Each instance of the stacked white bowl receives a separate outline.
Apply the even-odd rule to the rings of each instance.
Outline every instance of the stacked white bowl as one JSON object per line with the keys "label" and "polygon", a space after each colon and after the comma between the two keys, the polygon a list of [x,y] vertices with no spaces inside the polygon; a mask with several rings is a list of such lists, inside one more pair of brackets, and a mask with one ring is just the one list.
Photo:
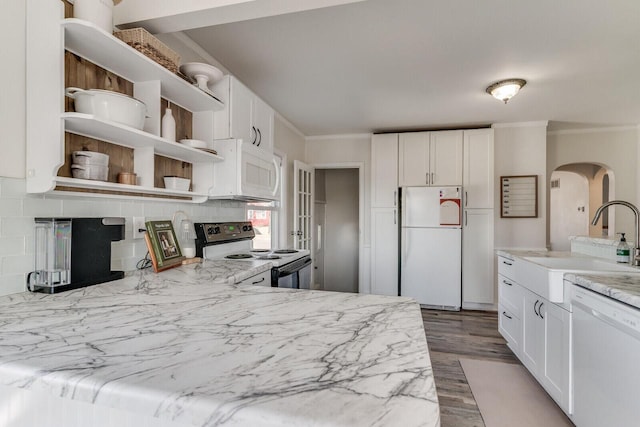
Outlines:
{"label": "stacked white bowl", "polygon": [[72,156],[73,162],[71,166],[72,176],[75,178],[93,180],[107,181],[108,177],[109,163],[109,155],[101,153],[88,151],[73,151]]}

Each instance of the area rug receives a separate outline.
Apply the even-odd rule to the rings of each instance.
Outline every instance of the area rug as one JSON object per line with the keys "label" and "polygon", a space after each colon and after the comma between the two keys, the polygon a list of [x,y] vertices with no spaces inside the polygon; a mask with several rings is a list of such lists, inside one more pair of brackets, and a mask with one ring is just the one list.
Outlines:
{"label": "area rug", "polygon": [[468,359],[459,359],[462,367],[486,427],[573,427],[573,425],[551,398],[522,365],[491,361]]}

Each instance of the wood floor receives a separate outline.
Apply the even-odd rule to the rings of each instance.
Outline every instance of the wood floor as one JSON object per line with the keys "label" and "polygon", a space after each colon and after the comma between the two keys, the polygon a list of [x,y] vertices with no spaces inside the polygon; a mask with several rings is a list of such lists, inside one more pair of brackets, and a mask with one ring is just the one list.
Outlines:
{"label": "wood floor", "polygon": [[514,363],[519,363],[498,331],[497,314],[492,312],[467,311],[453,312],[422,309],[422,315],[439,398],[441,414],[441,427],[481,427],[485,426],[458,359],[463,358],[481,359]]}

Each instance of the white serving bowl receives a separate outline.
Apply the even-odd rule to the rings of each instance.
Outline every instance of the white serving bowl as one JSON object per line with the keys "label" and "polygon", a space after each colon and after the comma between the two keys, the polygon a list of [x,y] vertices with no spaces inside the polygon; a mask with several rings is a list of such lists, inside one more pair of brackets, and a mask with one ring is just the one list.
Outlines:
{"label": "white serving bowl", "polygon": [[101,153],[89,151],[73,151],[72,156],[73,164],[80,165],[87,165],[108,166],[109,162],[109,155]]}
{"label": "white serving bowl", "polygon": [[168,189],[183,191],[189,191],[190,183],[190,179],[173,176],[165,176],[164,179],[165,188]]}
{"label": "white serving bowl", "polygon": [[85,165],[72,164],[71,166],[72,176],[75,178],[93,180],[106,181],[108,178],[108,166],[94,165],[89,164]]}
{"label": "white serving bowl", "polygon": [[85,90],[73,87],[66,88],[66,95],[74,100],[75,110],[80,113],[93,115],[104,120],[115,122],[141,130],[143,129],[147,110],[146,105],[142,102],[136,99],[126,95],[112,91],[95,89]]}

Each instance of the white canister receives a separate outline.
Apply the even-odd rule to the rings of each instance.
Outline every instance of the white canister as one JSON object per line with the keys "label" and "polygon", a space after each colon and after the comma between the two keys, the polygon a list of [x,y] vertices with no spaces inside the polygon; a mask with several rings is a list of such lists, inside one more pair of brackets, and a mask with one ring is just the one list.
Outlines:
{"label": "white canister", "polygon": [[72,2],[74,5],[74,17],[88,21],[94,24],[110,34],[113,32],[113,0],[75,0]]}

